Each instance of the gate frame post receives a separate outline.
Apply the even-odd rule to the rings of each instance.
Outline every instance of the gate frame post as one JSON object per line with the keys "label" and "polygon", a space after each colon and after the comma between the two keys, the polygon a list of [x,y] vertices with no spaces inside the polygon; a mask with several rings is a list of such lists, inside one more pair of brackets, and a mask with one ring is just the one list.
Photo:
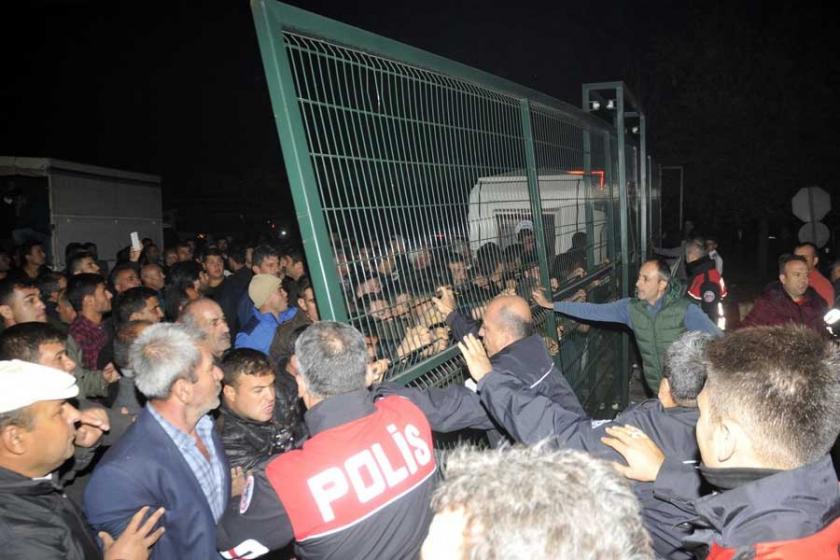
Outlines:
{"label": "gate frame post", "polygon": [[[550,275],[548,261],[548,252],[543,224],[542,202],[537,169],[535,147],[531,117],[531,102],[527,99],[520,99],[520,115],[524,144],[526,164],[526,171],[535,238],[540,265],[540,281],[547,294],[551,295]],[[546,335],[559,344],[557,333],[555,313],[551,309],[547,313],[546,324],[547,330]],[[557,361],[559,364],[560,356],[558,351]]]}
{"label": "gate frame post", "polygon": [[[631,251],[628,226],[629,216],[629,199],[627,179],[627,166],[626,117],[639,118],[640,145],[641,150],[634,162],[635,169],[639,168],[637,159],[641,160],[641,176],[637,187],[641,200],[642,208],[638,214],[641,221],[639,247],[633,247],[633,252],[639,255],[639,267],[647,256],[647,233],[649,229],[647,222],[647,202],[648,191],[645,187],[647,154],[645,145],[646,135],[644,113],[636,98],[623,82],[609,82],[587,83],[582,85],[582,109],[590,113],[601,106],[614,111],[613,122],[617,138],[616,158],[618,166],[621,284],[621,297],[628,297],[632,296],[631,283],[631,268],[634,264]],[[617,377],[617,393],[620,397],[619,407],[625,407],[629,401],[630,348],[628,334],[624,334],[622,338],[619,375]],[[607,151],[607,160],[611,158],[611,153]],[[609,137],[607,137],[607,147],[609,147]]]}
{"label": "gate frame post", "polygon": [[279,137],[305,254],[309,267],[310,274],[317,275],[318,281],[312,282],[320,316],[324,319],[345,322],[349,319],[334,260],[326,222],[324,218],[316,177],[309,154],[309,148],[301,112],[297,99],[294,77],[290,66],[288,50],[282,39],[276,42],[271,28],[271,19],[265,9],[264,3],[253,2],[253,11],[256,30],[274,113],[274,118]]}

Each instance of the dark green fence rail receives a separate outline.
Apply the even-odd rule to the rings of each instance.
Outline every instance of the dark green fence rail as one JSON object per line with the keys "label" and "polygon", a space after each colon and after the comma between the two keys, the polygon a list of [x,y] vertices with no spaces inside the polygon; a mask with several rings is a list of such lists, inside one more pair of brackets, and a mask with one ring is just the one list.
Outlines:
{"label": "dark green fence rail", "polygon": [[[529,297],[534,287],[550,286],[556,298],[576,297],[599,303],[630,293],[643,248],[640,243],[654,205],[639,206],[651,190],[639,189],[639,166],[648,161],[615,125],[553,98],[434,55],[280,3],[255,0],[252,7],[294,203],[322,318],[353,322],[367,337],[371,357],[390,360],[388,379],[418,386],[440,386],[464,380],[463,364],[444,319],[431,301],[440,285],[455,290],[460,311],[479,320],[488,301],[503,291]],[[628,349],[626,333],[591,328],[534,308],[535,318],[549,349],[590,410],[608,412],[626,403]]]}

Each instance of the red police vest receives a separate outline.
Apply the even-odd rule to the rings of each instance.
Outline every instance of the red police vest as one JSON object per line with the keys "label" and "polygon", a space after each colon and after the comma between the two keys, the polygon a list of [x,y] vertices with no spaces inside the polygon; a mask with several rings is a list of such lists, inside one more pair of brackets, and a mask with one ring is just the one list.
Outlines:
{"label": "red police vest", "polygon": [[[798,539],[761,543],[754,545],[754,560],[792,560],[796,559],[817,560],[840,559],[840,517],[825,528],[809,536]],[[714,543],[706,560],[732,560],[738,550],[733,548],[724,548]]]}
{"label": "red police vest", "polygon": [[375,401],[376,412],[356,420],[319,433],[304,444],[301,450],[290,451],[276,458],[266,467],[266,476],[280,499],[289,517],[296,541],[300,542],[346,529],[412,491],[434,474],[436,467],[430,427],[424,413],[404,397],[390,396]]}
{"label": "red police vest", "polygon": [[704,284],[713,284],[717,286],[720,299],[725,299],[728,293],[723,279],[714,267],[704,273],[696,275],[692,280],[691,284],[686,291],[688,295],[698,301],[708,301],[708,297],[704,292],[703,288]]}

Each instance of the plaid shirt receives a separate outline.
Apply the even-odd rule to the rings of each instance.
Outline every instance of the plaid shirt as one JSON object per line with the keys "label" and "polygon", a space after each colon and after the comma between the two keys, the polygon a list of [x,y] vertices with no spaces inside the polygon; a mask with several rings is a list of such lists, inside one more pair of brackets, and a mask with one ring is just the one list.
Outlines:
{"label": "plaid shirt", "polygon": [[205,415],[198,422],[196,426],[196,432],[204,444],[210,456],[209,462],[199,450],[194,439],[171,424],[160,415],[153,406],[147,404],[146,407],[152,416],[156,420],[178,448],[200,485],[216,522],[220,519],[226,506],[224,466],[215,447],[212,436],[214,425],[209,416]]}
{"label": "plaid shirt", "polygon": [[100,351],[105,347],[108,341],[108,335],[102,323],[98,325],[89,320],[80,313],[69,327],[69,333],[78,344],[82,351],[83,365],[86,369],[98,370],[97,363]]}

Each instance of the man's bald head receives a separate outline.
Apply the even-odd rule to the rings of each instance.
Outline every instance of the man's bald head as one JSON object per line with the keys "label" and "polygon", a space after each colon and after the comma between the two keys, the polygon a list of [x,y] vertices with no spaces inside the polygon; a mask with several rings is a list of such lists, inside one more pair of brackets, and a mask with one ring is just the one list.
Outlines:
{"label": "man's bald head", "polygon": [[518,296],[499,296],[492,300],[485,313],[483,325],[479,333],[483,340],[487,353],[491,356],[513,343],[529,336],[533,333],[532,317],[529,306],[526,300]]}
{"label": "man's bald head", "polygon": [[527,302],[524,298],[517,296],[499,296],[493,300],[488,307],[487,315],[495,315],[494,320],[498,321],[510,334],[518,339],[523,338],[530,335],[532,331],[532,317],[530,308]]}
{"label": "man's bald head", "polygon": [[179,316],[179,320],[187,316],[195,317],[208,312],[216,311],[221,309],[217,302],[209,298],[200,298],[191,301],[183,307]]}

